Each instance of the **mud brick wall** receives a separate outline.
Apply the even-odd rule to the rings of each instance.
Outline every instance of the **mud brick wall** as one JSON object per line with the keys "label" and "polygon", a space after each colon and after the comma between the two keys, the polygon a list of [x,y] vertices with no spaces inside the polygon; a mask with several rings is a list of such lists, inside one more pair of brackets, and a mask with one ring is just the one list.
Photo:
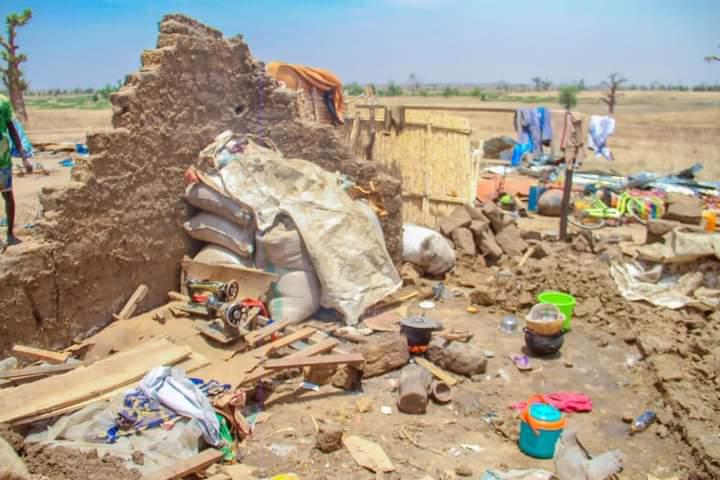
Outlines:
{"label": "mud brick wall", "polygon": [[375,166],[354,158],[338,132],[331,127],[302,121],[294,93],[280,88],[265,72],[263,63],[256,61],[241,36],[225,39],[221,33],[183,15],[167,15],[160,24],[157,48],[142,53],[140,70],[126,78],[125,85],[113,95],[113,130],[88,136],[88,145],[92,156],[74,166],[71,185],[55,190],[44,190],[41,200],[45,214],[39,226],[39,240],[11,250],[0,258],[0,349],[4,353],[17,341],[57,348],[67,344],[77,335],[108,321],[141,282],[147,284],[151,291],[141,307],[147,308],[163,304],[168,290],[177,289],[179,260],[193,247],[181,226],[188,213],[181,197],[184,188],[183,172],[196,161],[199,151],[226,129],[270,138],[286,156],[308,159],[331,171],[339,171],[357,179],[365,187],[371,180],[382,193],[388,214],[381,219],[389,250],[396,263],[400,261],[402,228],[400,181],[377,171]]}

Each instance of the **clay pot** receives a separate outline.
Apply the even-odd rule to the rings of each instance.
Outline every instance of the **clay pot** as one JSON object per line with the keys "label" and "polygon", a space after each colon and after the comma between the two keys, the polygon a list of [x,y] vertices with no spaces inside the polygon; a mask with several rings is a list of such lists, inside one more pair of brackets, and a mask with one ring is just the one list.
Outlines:
{"label": "clay pot", "polygon": [[539,356],[547,356],[552,355],[558,352],[564,343],[564,333],[548,336],[540,335],[526,328],[523,329],[525,336],[525,343],[529,351],[533,354]]}

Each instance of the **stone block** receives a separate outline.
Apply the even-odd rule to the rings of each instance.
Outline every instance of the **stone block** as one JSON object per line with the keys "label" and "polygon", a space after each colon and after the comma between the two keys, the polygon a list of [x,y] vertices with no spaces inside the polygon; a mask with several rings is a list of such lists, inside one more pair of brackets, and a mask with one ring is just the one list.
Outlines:
{"label": "stone block", "polygon": [[453,231],[458,228],[470,226],[472,219],[465,206],[459,206],[455,208],[451,214],[439,220],[439,224],[440,232],[447,237],[450,237]]}
{"label": "stone block", "polygon": [[496,241],[492,233],[488,229],[488,231],[481,233],[480,238],[479,245],[481,253],[487,257],[492,260],[497,260],[501,258],[503,254],[503,251]]}
{"label": "stone block", "polygon": [[519,228],[515,225],[508,225],[501,230],[500,233],[496,234],[495,240],[502,250],[507,254],[511,256],[517,256],[521,255],[529,247],[522,237]]}
{"label": "stone block", "polygon": [[471,230],[467,228],[461,227],[452,231],[452,239],[455,245],[456,250],[458,250],[461,255],[471,256],[475,256],[476,252],[476,246],[473,234]]}
{"label": "stone block", "polygon": [[468,376],[485,373],[487,361],[483,350],[471,343],[453,342],[448,342],[444,339],[438,337],[432,340],[428,347],[427,355],[428,359],[440,367],[455,373]]}

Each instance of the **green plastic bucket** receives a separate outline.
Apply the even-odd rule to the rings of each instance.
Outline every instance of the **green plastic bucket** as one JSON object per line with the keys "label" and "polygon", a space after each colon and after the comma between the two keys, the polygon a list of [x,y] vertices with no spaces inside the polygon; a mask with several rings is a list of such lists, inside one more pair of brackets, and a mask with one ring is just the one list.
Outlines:
{"label": "green plastic bucket", "polygon": [[540,303],[543,303],[555,305],[565,317],[563,325],[563,330],[568,331],[571,329],[571,323],[573,311],[576,304],[576,299],[569,294],[557,291],[544,291],[539,294],[537,298]]}

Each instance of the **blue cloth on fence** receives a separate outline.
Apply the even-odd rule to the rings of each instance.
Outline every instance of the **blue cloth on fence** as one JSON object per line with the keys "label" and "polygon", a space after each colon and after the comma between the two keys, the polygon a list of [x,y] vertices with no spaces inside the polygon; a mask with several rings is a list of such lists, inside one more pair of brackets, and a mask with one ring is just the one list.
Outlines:
{"label": "blue cloth on fence", "polygon": [[550,146],[552,139],[552,135],[553,133],[551,123],[551,112],[545,107],[537,107],[537,113],[539,118],[540,132],[540,137],[542,144],[546,146]]}
{"label": "blue cloth on fence", "polygon": [[[32,144],[27,136],[21,123],[17,119],[13,118],[13,125],[14,125],[19,137],[24,151],[28,157],[32,156],[33,152]],[[11,155],[15,157],[20,157],[20,153],[11,138],[11,147],[12,145]]]}

